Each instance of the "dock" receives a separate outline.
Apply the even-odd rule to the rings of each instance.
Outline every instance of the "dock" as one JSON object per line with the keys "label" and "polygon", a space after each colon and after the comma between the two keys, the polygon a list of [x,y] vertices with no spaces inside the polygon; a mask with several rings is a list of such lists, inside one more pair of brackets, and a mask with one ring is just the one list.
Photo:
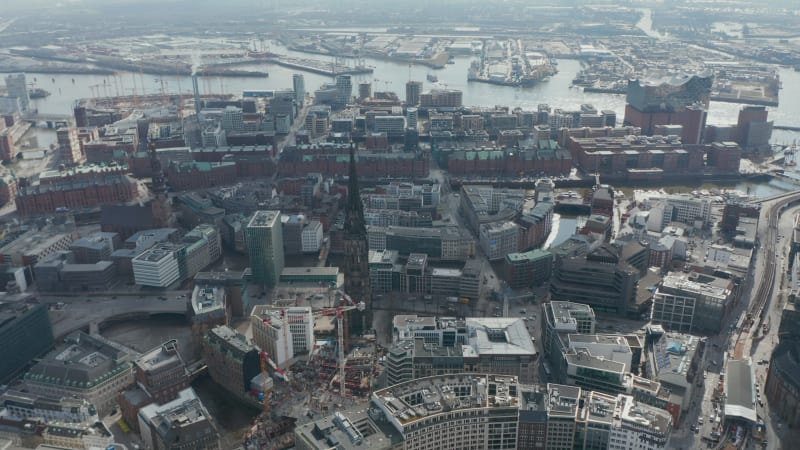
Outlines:
{"label": "dock", "polygon": [[547,55],[539,52],[527,50],[524,43],[518,38],[500,42],[500,46],[490,48],[484,47],[480,61],[473,61],[468,70],[468,81],[472,81],[507,86],[521,86],[526,87],[534,85],[538,82],[546,80],[557,72]]}
{"label": "dock", "polygon": [[373,72],[372,68],[364,66],[359,66],[353,67],[341,64],[333,63],[326,63],[321,61],[283,56],[270,59],[270,61],[281,66],[332,77],[345,74],[369,74]]}

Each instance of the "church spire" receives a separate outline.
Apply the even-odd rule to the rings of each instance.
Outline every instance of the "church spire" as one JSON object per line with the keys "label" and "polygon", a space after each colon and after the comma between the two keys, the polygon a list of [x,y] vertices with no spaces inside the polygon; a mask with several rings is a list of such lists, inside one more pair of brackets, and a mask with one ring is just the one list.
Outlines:
{"label": "church spire", "polygon": [[355,145],[351,145],[350,152],[348,190],[348,201],[346,210],[345,233],[352,236],[366,236],[366,229],[363,210],[363,205],[361,200],[356,168],[355,151]]}
{"label": "church spire", "polygon": [[157,195],[164,194],[166,190],[165,180],[161,163],[157,156],[156,147],[154,143],[150,143],[149,148],[150,163],[152,174],[152,180],[151,191]]}

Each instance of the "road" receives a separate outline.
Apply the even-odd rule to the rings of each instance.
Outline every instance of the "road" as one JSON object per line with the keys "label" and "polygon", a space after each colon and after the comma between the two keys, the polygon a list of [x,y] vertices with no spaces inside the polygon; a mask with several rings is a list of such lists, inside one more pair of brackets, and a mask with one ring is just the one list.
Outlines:
{"label": "road", "polygon": [[296,143],[295,138],[296,133],[302,128],[304,128],[306,116],[311,105],[311,102],[307,100],[302,107],[290,128],[289,132],[285,137],[285,138],[279,141],[276,147],[276,158],[279,158],[286,145],[293,145]]}
{"label": "road", "polygon": [[[756,364],[758,360],[768,359],[776,343],[782,303],[774,300],[780,289],[781,275],[785,270],[785,262],[779,250],[776,256],[776,245],[783,244],[785,239],[777,236],[790,236],[793,224],[794,211],[800,211],[800,207],[785,210],[779,217],[776,210],[772,212],[772,207],[793,197],[784,195],[763,205],[757,232],[761,245],[754,250],[749,273],[742,286],[740,300],[723,325],[723,332],[716,336],[709,337],[702,367],[707,372],[701,386],[695,390],[696,394],[680,428],[676,429],[670,442],[673,448],[705,448],[708,443],[701,441],[701,437],[710,437],[712,431],[722,431],[710,421],[723,405],[714,401],[713,390],[717,387],[727,358],[752,356],[759,390],[763,389],[767,366]],[[780,421],[772,417],[766,403],[756,405],[757,414],[765,420],[767,427],[767,449],[779,449],[781,441],[786,442],[780,432]],[[765,308],[764,320],[770,320],[770,333],[763,339],[752,340],[751,331],[759,328],[759,315],[762,307]],[[748,311],[753,314],[755,324],[737,329],[733,328]],[[707,244],[696,243],[693,251],[705,252]],[[690,431],[690,425],[698,425],[700,429],[696,434]],[[698,424],[702,416],[704,423]],[[774,282],[774,292],[770,292]],[[778,248],[784,251],[785,245]],[[777,274],[774,278],[769,275]]]}
{"label": "road", "polygon": [[[764,320],[769,322],[769,331],[759,339],[752,341],[751,350],[752,359],[755,365],[756,381],[763,392],[768,366],[767,364],[758,364],[758,361],[765,360],[769,361],[772,351],[779,341],[778,333],[783,306],[791,287],[790,278],[786,276],[788,268],[788,247],[794,225],[793,221],[796,214],[800,213],[800,207],[793,207],[784,211],[777,224],[777,237],[774,241],[779,250],[775,257],[776,266],[773,293],[769,303],[765,304],[766,311]],[[765,419],[767,430],[767,449],[779,449],[781,443],[792,442],[800,438],[800,434],[782,426],[781,419],[771,412],[766,396],[762,396],[757,408],[758,414]]]}
{"label": "road", "polygon": [[[74,297],[39,295],[40,302],[51,304],[50,316],[54,335],[57,339],[71,332],[103,321],[115,316],[138,313],[178,313],[185,312],[187,307],[187,300],[191,295],[191,291],[167,291],[143,294],[118,294],[108,293],[107,295],[90,297],[86,295]],[[63,303],[63,307],[58,310],[58,303]],[[159,298],[165,297],[166,301]]]}

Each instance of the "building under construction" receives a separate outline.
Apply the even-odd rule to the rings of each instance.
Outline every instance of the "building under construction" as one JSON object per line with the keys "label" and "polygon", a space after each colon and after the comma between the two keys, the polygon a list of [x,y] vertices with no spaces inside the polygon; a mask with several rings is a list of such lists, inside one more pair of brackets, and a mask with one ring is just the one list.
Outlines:
{"label": "building under construction", "polygon": [[[347,356],[345,362],[345,390],[344,396],[367,398],[371,391],[371,387],[378,374],[376,365],[377,359],[376,347],[372,344],[362,347],[355,347]],[[315,367],[317,376],[317,382],[320,388],[327,388],[332,392],[341,394],[340,389],[340,375],[337,344],[326,344],[320,348],[311,362]]]}

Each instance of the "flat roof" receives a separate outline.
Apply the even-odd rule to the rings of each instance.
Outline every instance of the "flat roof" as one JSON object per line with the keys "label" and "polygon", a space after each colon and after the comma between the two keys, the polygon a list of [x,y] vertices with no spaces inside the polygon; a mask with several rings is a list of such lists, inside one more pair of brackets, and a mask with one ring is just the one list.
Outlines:
{"label": "flat roof", "polygon": [[225,309],[225,305],[224,301],[225,297],[224,288],[200,284],[196,284],[192,292],[191,303],[192,308],[195,315],[206,314],[211,312]]}
{"label": "flat roof", "polygon": [[249,228],[253,228],[257,227],[262,228],[270,228],[276,225],[280,220],[280,211],[266,210],[261,210],[255,212],[253,216],[250,220],[247,226]]}
{"label": "flat roof", "polygon": [[581,388],[576,386],[553,384],[547,384],[548,396],[548,416],[553,417],[558,416],[575,418],[581,394]]}
{"label": "flat roof", "polygon": [[398,260],[399,256],[399,252],[396,250],[383,249],[385,250],[369,250],[369,263],[380,264],[394,264]]}
{"label": "flat roof", "polygon": [[357,406],[350,409],[337,411],[333,414],[304,424],[297,424],[295,432],[302,440],[311,442],[314,448],[335,448],[339,450],[386,450],[394,448],[402,441],[402,436],[392,425],[385,421],[375,421],[371,418],[366,406]]}
{"label": "flat roof", "polygon": [[314,276],[329,276],[334,277],[339,274],[339,267],[314,267],[285,267],[281,272],[281,277]]}
{"label": "flat roof", "polygon": [[467,318],[465,321],[468,328],[470,328],[469,345],[464,350],[465,357],[470,356],[470,352],[474,352],[475,356],[487,354],[492,355],[528,355],[533,356],[537,353],[525,323],[521,318]]}
{"label": "flat roof", "polygon": [[142,253],[134,258],[135,261],[158,262],[166,258],[173,257],[175,251],[179,250],[181,246],[169,244],[159,244]]}
{"label": "flat roof", "polygon": [[572,365],[590,368],[609,372],[622,373],[626,372],[626,364],[620,362],[607,359],[600,356],[593,356],[588,350],[581,348],[577,348],[574,353],[565,353],[564,356],[568,365]]}
{"label": "flat roof", "polygon": [[690,278],[690,275],[683,274],[679,275],[672,273],[663,278],[662,285],[663,288],[668,288],[688,294],[698,294],[725,300],[727,299],[730,292],[727,286],[731,281],[707,275],[696,275],[696,278]]}
{"label": "flat roof", "polygon": [[753,423],[757,422],[757,414],[755,410],[755,394],[753,388],[754,381],[752,364],[749,360],[734,360],[732,359],[727,361],[724,384],[724,391],[726,396],[724,413],[726,417],[734,417],[747,420]]}
{"label": "flat roof", "polygon": [[414,329],[423,329],[427,328],[431,329],[435,329],[437,325],[437,321],[435,317],[422,317],[415,315],[396,315],[393,319],[393,327],[399,329],[411,327]]}
{"label": "flat roof", "polygon": [[178,363],[183,364],[177,348],[177,340],[173,339],[142,354],[140,357],[136,359],[135,364],[145,370],[152,370],[172,364]]}
{"label": "flat roof", "polygon": [[576,316],[584,316],[588,319],[594,320],[595,314],[591,306],[585,304],[563,301],[552,301],[545,304],[545,311],[548,321],[553,320],[550,325],[557,329],[574,329],[577,325],[577,321]]}
{"label": "flat roof", "polygon": [[[518,408],[518,398],[516,394],[517,377],[511,376],[466,374],[456,374],[443,376],[422,378],[399,384],[374,392],[372,399],[388,416],[403,428],[427,417],[465,409],[504,408]],[[418,397],[421,401],[415,401]]]}
{"label": "flat roof", "polygon": [[[691,381],[686,379],[701,338],[691,335],[678,333],[664,333],[661,337],[653,341],[651,349],[653,368],[659,381],[666,382],[676,386],[688,387]],[[660,326],[651,326],[652,330],[658,332]]]}
{"label": "flat roof", "polygon": [[462,271],[460,269],[440,268],[432,268],[432,277],[459,277],[462,275]]}

